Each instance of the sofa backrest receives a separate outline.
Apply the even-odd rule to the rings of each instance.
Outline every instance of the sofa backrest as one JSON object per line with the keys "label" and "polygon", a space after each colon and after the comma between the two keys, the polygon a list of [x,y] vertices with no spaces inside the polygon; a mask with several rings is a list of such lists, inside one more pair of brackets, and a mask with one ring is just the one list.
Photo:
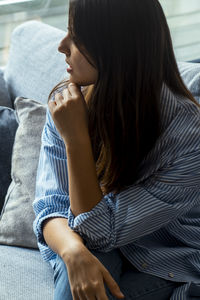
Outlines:
{"label": "sofa backrest", "polygon": [[7,83],[12,102],[18,96],[34,99],[42,103],[47,103],[48,96],[53,87],[62,80],[69,77],[66,69],[65,55],[58,52],[57,48],[60,42],[65,35],[65,32],[38,21],[28,21],[17,27],[13,32],[11,40],[11,44],[8,63],[4,72],[4,77]]}
{"label": "sofa backrest", "polygon": [[178,65],[179,71],[183,80],[187,87],[193,95],[194,97],[200,105],[200,60],[199,63],[195,62],[178,62]]}
{"label": "sofa backrest", "polygon": [[[58,83],[65,78],[69,78],[69,75],[66,70],[65,55],[58,52],[57,48],[60,42],[66,33],[63,31],[38,21],[28,21],[17,27],[13,32],[11,40],[11,45],[8,63],[4,71],[4,77],[7,83],[12,103],[17,96],[34,99],[42,103],[47,103],[48,96],[53,87]],[[181,75],[185,83],[200,104],[200,63],[179,62],[178,65]]]}

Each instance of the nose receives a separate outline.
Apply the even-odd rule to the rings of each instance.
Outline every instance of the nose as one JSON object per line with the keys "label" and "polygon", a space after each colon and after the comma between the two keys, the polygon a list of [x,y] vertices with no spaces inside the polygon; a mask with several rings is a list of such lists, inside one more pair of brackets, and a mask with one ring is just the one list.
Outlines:
{"label": "nose", "polygon": [[58,51],[67,55],[68,57],[70,54],[70,50],[68,45],[67,36],[62,40],[61,41],[58,47]]}

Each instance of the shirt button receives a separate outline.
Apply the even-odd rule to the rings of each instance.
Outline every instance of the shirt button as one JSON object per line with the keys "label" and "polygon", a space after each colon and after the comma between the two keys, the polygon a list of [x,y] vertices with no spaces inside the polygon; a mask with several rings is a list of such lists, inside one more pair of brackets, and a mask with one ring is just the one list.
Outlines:
{"label": "shirt button", "polygon": [[148,267],[147,263],[143,263],[142,265],[142,269],[143,267],[144,269]]}
{"label": "shirt button", "polygon": [[169,274],[168,272],[168,276],[172,278],[174,277],[174,275],[171,271]]}

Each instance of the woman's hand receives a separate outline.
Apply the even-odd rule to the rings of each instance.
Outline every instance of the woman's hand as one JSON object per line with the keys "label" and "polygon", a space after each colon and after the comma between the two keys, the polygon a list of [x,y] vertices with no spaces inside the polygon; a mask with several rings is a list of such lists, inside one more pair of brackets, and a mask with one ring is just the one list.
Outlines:
{"label": "woman's hand", "polygon": [[48,106],[52,116],[55,125],[60,134],[66,143],[71,142],[79,140],[83,140],[86,135],[89,136],[88,130],[88,126],[87,105],[80,89],[76,84],[70,83],[67,88],[63,90],[63,95],[59,93],[55,95],[55,101],[49,101]]}
{"label": "woman's hand", "polygon": [[114,296],[120,299],[125,298],[121,292],[119,287],[115,281],[107,270],[97,258],[96,258],[84,245],[80,251],[80,248],[76,254],[75,250],[66,260],[64,256],[63,259],[67,267],[69,279],[73,300],[108,300],[105,289],[104,282]]}

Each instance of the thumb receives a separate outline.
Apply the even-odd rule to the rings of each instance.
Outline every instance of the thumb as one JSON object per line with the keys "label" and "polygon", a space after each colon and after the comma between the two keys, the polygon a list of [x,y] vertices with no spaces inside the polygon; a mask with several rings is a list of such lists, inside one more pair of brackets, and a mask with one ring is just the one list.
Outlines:
{"label": "thumb", "polygon": [[103,278],[105,283],[111,292],[114,296],[120,299],[123,299],[125,297],[120,290],[120,289],[117,283],[116,282],[105,267],[103,265],[102,268]]}
{"label": "thumb", "polygon": [[55,109],[56,103],[54,101],[50,100],[49,102],[48,100],[48,108],[51,114],[52,114],[54,107]]}

